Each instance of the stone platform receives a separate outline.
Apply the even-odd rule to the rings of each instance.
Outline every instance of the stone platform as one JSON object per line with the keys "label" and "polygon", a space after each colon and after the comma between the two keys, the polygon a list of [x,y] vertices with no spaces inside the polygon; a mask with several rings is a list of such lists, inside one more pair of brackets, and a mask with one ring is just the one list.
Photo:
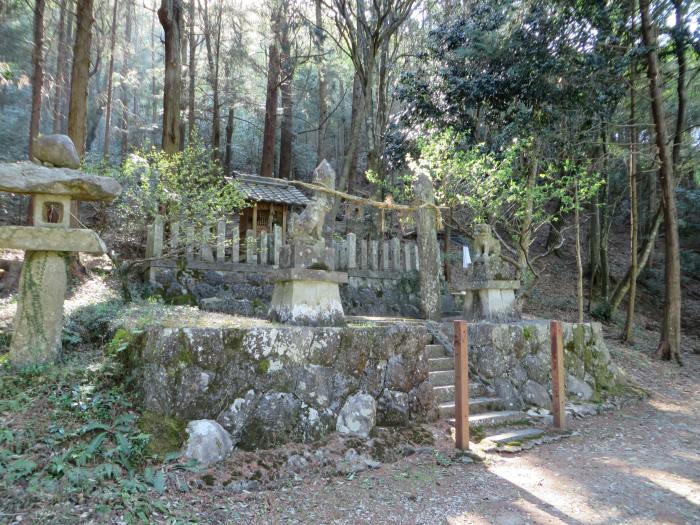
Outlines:
{"label": "stone platform", "polygon": [[[429,380],[428,363],[423,351],[430,337],[423,323],[384,319],[379,322],[365,319],[334,327],[289,326],[262,320],[217,314],[186,307],[164,307],[156,313],[136,310],[120,323],[123,328],[118,334],[129,341],[129,362],[143,392],[144,408],[158,417],[182,420],[217,419],[241,448],[263,448],[290,441],[313,441],[335,430],[343,406],[356,394],[368,394],[375,408],[377,425],[427,420],[436,414],[436,404]],[[145,314],[149,317],[147,328],[140,328]]]}

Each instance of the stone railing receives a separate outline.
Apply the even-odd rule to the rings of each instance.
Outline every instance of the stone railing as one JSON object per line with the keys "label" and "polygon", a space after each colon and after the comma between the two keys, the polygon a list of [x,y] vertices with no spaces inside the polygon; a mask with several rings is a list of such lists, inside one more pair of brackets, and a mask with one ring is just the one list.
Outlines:
{"label": "stone railing", "polygon": [[[195,225],[187,222],[167,222],[159,215],[148,229],[146,256],[150,261],[151,268],[164,267],[173,267],[178,260],[184,260],[189,268],[221,271],[270,270],[279,266],[280,254],[284,238],[282,226],[274,225],[271,232],[247,230],[241,233],[238,223],[223,220],[213,223]],[[334,269],[360,275],[376,275],[379,279],[384,274],[394,274],[419,270],[417,244],[413,241],[405,241],[397,237],[385,240],[358,239],[354,233],[349,233],[343,237],[337,237],[331,241],[334,251]]]}
{"label": "stone railing", "polygon": [[417,244],[412,241],[404,241],[397,237],[382,241],[378,240],[358,239],[354,233],[348,233],[344,239],[333,241],[335,252],[335,269],[353,273],[353,270],[375,272],[401,272],[419,270]]}

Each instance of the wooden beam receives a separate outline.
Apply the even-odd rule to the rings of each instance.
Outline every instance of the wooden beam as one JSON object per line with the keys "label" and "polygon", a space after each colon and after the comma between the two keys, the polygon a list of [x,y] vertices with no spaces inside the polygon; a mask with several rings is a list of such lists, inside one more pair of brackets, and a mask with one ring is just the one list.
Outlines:
{"label": "wooden beam", "polygon": [[468,367],[468,329],[467,322],[463,320],[454,320],[454,357],[455,361],[454,365],[455,373],[455,422],[456,436],[455,445],[457,449],[464,450],[469,450],[469,390]]}
{"label": "wooden beam", "polygon": [[553,320],[550,323],[551,349],[552,377],[552,400],[551,409],[553,416],[553,427],[559,430],[566,430],[565,395],[565,390],[563,342],[563,335],[561,322]]}

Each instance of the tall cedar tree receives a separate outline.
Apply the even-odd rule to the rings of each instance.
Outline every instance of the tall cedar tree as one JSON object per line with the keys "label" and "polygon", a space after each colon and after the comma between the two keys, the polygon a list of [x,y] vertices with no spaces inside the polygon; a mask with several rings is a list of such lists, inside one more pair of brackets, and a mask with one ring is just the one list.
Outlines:
{"label": "tall cedar tree", "polygon": [[75,41],[73,49],[73,61],[71,77],[71,85],[68,118],[68,134],[71,138],[81,158],[85,155],[87,124],[87,103],[90,57],[90,50],[92,37],[93,15],[93,0],[77,0]]}
{"label": "tall cedar tree", "polygon": [[658,350],[660,356],[666,360],[674,359],[680,363],[681,329],[681,315],[680,256],[673,166],[668,144],[665,115],[659,77],[658,57],[656,49],[657,43],[650,13],[649,0],[640,0],[641,27],[643,43],[647,50],[646,58],[652,114],[656,137],[657,153],[660,161],[659,172],[664,209],[665,253],[665,296],[663,329]]}
{"label": "tall cedar tree", "polygon": [[183,18],[183,8],[181,0],[161,0],[161,4],[158,10],[158,17],[164,31],[165,65],[163,95],[163,113],[162,150],[169,154],[177,153],[180,146],[180,134],[181,74],[181,53]]}

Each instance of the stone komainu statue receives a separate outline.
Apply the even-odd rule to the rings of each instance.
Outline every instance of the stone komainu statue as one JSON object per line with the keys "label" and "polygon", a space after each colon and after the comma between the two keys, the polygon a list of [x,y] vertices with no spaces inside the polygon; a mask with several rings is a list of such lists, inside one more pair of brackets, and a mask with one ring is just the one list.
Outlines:
{"label": "stone komainu statue", "polygon": [[500,256],[501,248],[499,240],[493,237],[491,227],[487,224],[474,224],[473,246],[474,252],[473,262],[488,262],[493,259],[497,261]]}
{"label": "stone komainu statue", "polygon": [[[295,241],[316,242],[323,239],[323,230],[326,214],[332,209],[333,203],[333,197],[327,194],[319,192],[316,192],[310,202],[301,213],[291,215],[289,226],[289,236],[290,240]],[[312,181],[315,184],[320,185],[332,190],[335,189],[335,173],[333,169],[327,161],[323,160],[313,172]]]}

